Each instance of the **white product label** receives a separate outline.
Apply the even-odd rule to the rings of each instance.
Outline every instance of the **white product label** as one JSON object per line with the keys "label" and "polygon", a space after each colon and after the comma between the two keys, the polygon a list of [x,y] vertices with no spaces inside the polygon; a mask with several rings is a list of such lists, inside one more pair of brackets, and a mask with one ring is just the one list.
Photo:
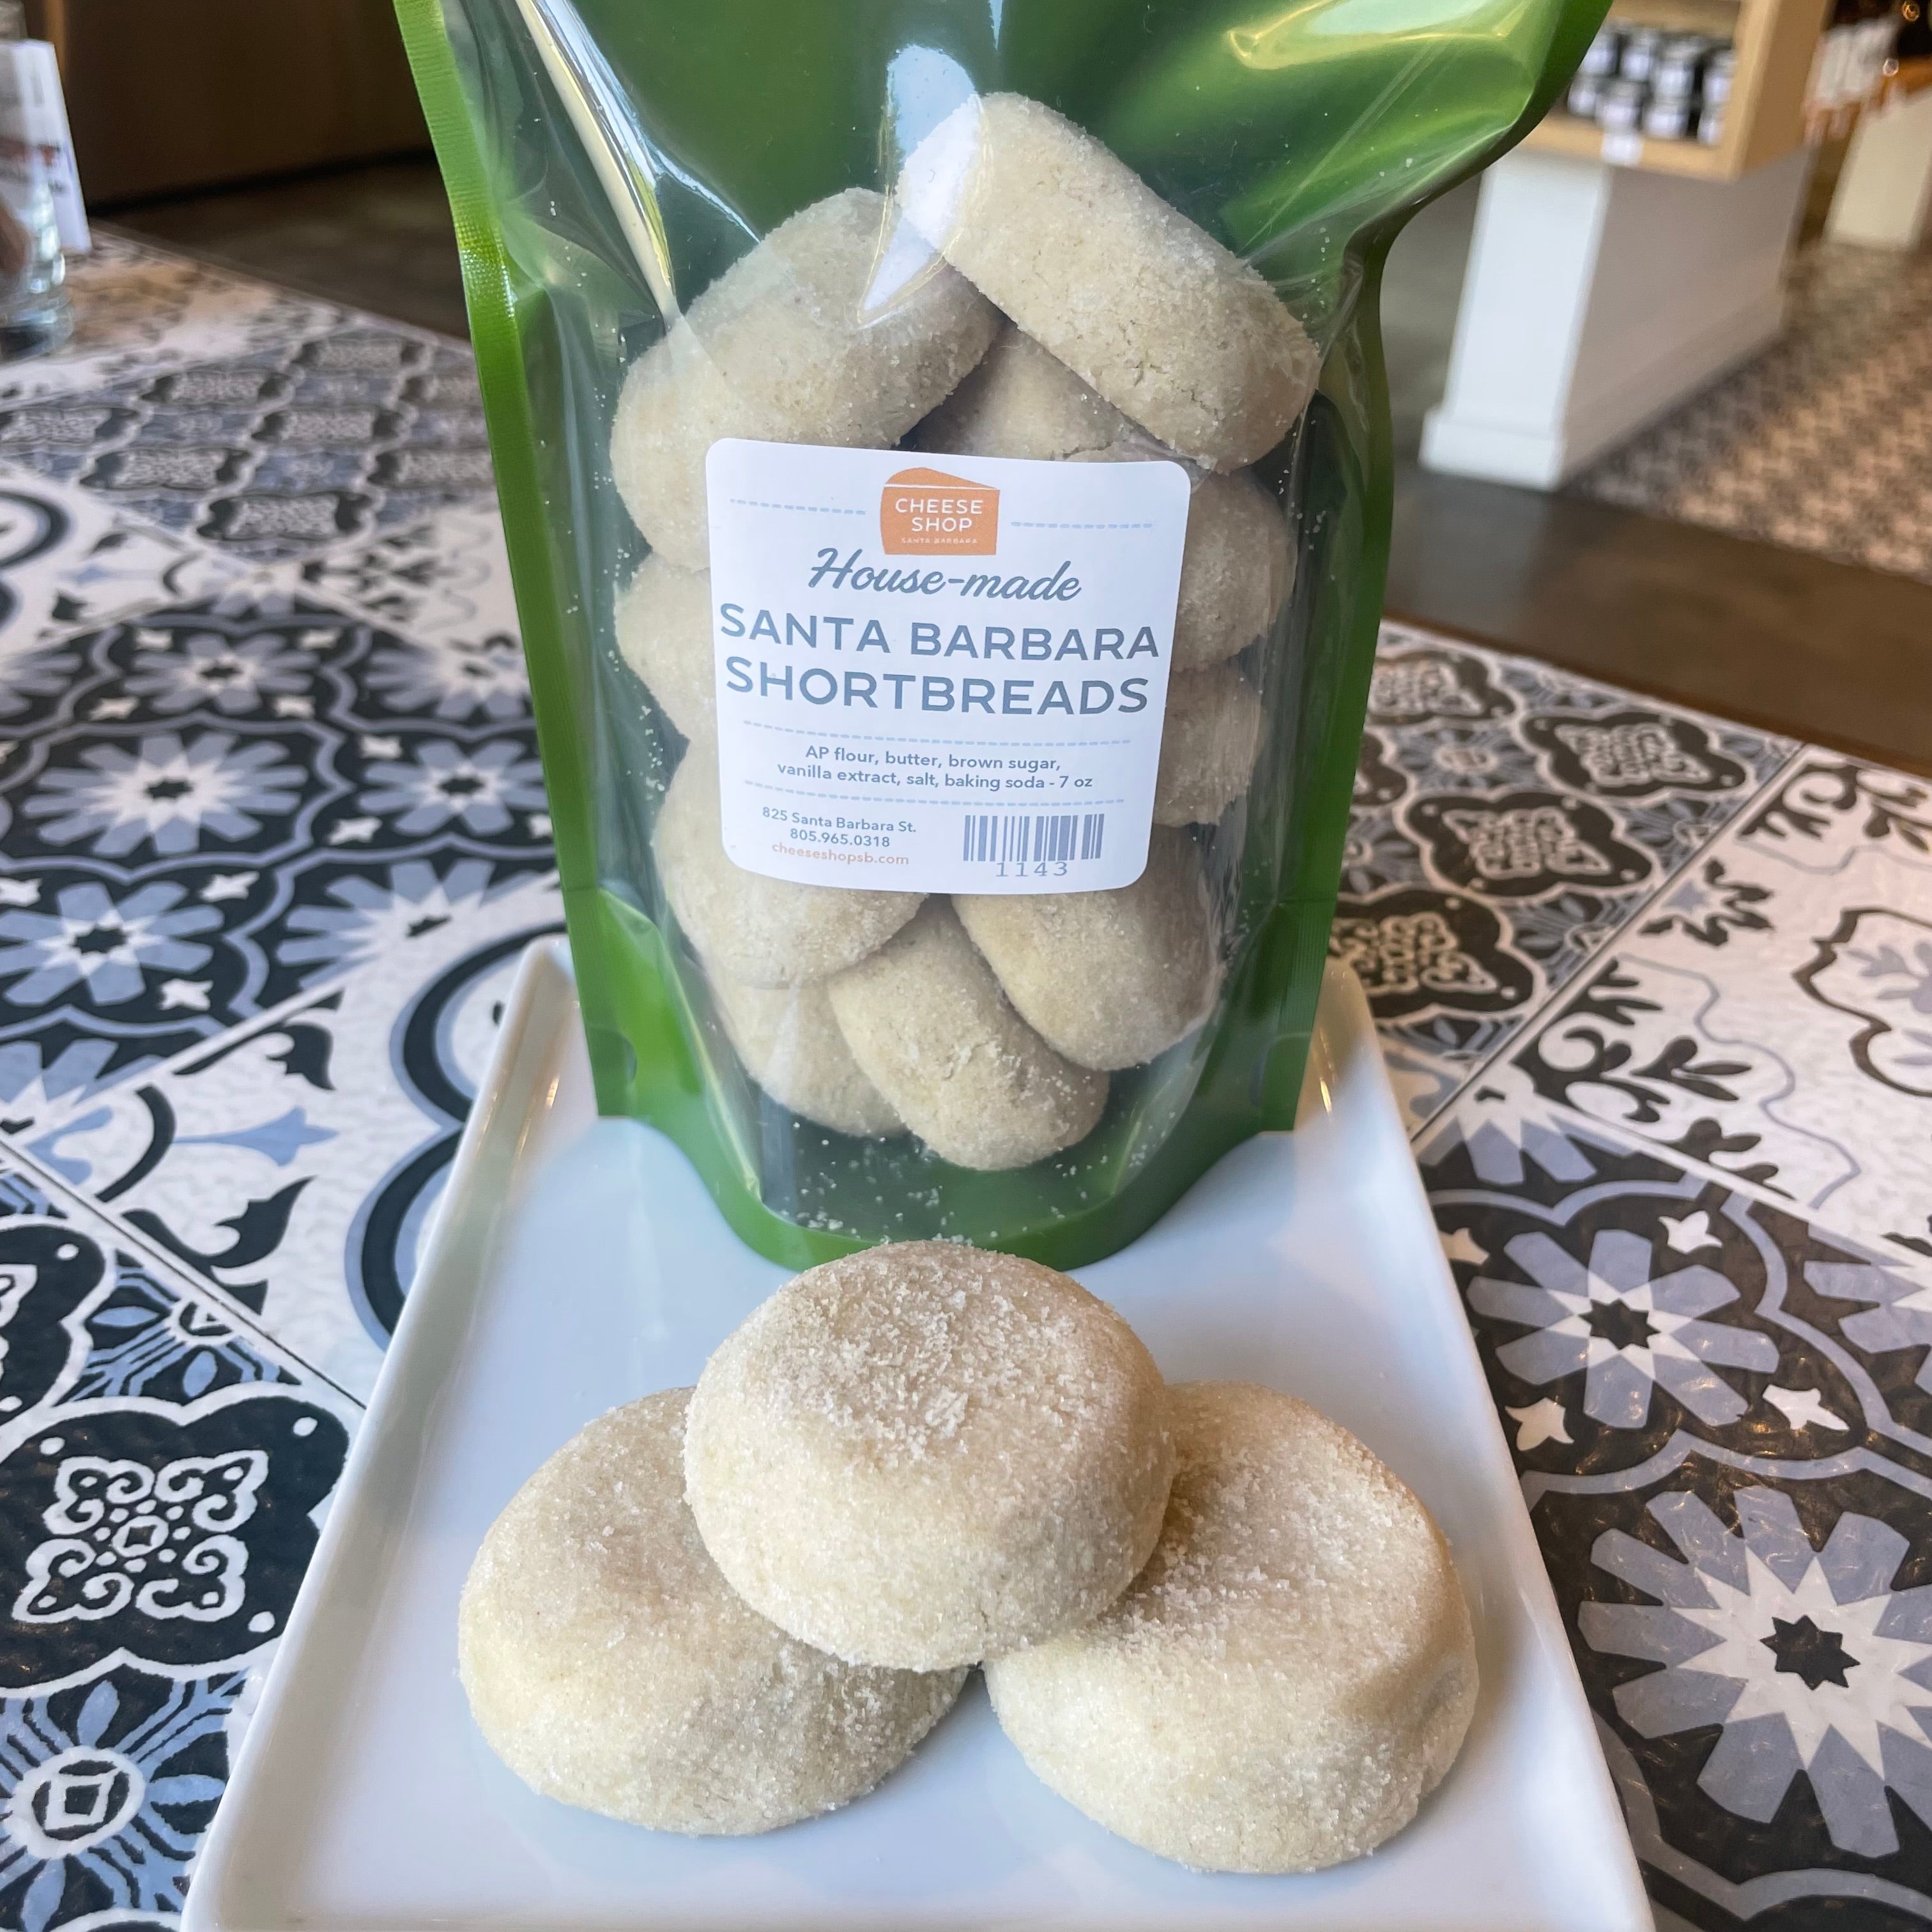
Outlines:
{"label": "white product label", "polygon": [[1645,144],[1641,134],[1631,130],[1606,130],[1601,138],[1601,158],[1608,164],[1621,166],[1636,166],[1642,163]]}
{"label": "white product label", "polygon": [[1146,864],[1190,490],[1187,472],[1174,461],[1060,463],[726,440],[712,445],[707,462],[712,617],[724,847],[736,865],[766,876],[814,884],[941,892],[1088,891],[1130,884]]}

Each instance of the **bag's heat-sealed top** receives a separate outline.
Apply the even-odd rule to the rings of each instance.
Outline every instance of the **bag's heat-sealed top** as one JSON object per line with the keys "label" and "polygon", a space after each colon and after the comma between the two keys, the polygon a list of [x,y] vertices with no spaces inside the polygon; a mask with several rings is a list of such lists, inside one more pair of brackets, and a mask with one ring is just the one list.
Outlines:
{"label": "bag's heat-sealed top", "polygon": [[859,9],[832,0],[398,0],[458,219],[600,1105],[670,1132],[746,1239],[794,1266],[880,1240],[950,1236],[1072,1264],[1130,1240],[1238,1140],[1292,1123],[1333,910],[1387,550],[1390,468],[1375,303],[1382,259],[1402,218],[1532,124],[1594,30],[1602,0],[1454,0],[1414,9],[1342,0],[1251,16],[1245,0],[890,0]]}

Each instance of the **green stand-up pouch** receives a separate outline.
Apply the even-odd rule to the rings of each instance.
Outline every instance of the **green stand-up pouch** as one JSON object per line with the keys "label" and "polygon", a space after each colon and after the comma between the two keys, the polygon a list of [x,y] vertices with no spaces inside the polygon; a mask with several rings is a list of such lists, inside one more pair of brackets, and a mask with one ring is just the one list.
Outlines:
{"label": "green stand-up pouch", "polygon": [[1377,309],[1382,262],[1403,220],[1533,125],[1594,32],[1604,0],[398,0],[456,218],[599,1106],[670,1135],[746,1242],[794,1267],[884,1240],[952,1237],[1072,1266],[1127,1243],[1244,1137],[1292,1125],[1327,948],[1388,555],[1392,472]]}

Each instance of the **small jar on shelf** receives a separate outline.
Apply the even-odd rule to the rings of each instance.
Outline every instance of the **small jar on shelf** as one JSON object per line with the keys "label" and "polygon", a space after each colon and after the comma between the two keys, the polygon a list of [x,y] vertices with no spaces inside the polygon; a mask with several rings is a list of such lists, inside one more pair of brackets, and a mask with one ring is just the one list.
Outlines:
{"label": "small jar on shelf", "polygon": [[1706,35],[1691,34],[1672,37],[1660,50],[1651,79],[1654,96],[1675,100],[1694,100],[1700,95],[1705,66],[1719,44]]}
{"label": "small jar on shelf", "polygon": [[1640,131],[1648,92],[1642,81],[1621,78],[1608,84],[1603,90],[1598,106],[1597,121],[1607,134]]}
{"label": "small jar on shelf", "polygon": [[1642,132],[1648,140],[1682,140],[1689,137],[1696,124],[1697,106],[1692,98],[1654,94],[1644,106],[1641,122]]}
{"label": "small jar on shelf", "polygon": [[1581,59],[1577,69],[1577,77],[1588,77],[1600,82],[1617,74],[1624,37],[1621,29],[1607,22],[1600,28]]}
{"label": "small jar on shelf", "polygon": [[1605,82],[1601,77],[1579,71],[1571,82],[1566,97],[1566,107],[1570,114],[1586,120],[1595,119]]}
{"label": "small jar on shelf", "polygon": [[1630,30],[1623,37],[1618,69],[1619,79],[1648,85],[1658,56],[1666,37],[1660,28],[1642,27]]}

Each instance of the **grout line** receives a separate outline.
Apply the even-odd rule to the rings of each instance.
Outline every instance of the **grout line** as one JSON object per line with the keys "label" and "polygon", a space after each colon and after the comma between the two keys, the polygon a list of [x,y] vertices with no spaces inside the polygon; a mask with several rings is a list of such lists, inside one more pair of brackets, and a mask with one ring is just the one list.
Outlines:
{"label": "grout line", "polygon": [[[1846,1230],[1814,1213],[1801,1201],[1664,1143],[1645,1138],[1622,1124],[1604,1120],[1567,1102],[1538,1096],[1538,1105],[1560,1127],[1574,1130],[1574,1137],[1612,1144],[1618,1150],[1654,1159],[1682,1169],[1688,1176],[1716,1185],[1824,1233],[1834,1244],[1856,1252],[1878,1266],[1901,1274],[1932,1273],[1932,1258],[1884,1246],[1867,1235]],[[1441,1130],[1449,1125],[1447,1107],[1426,1125]],[[1478,1184],[1492,1192],[1514,1195],[1510,1187]],[[1470,1189],[1458,1187],[1451,1192],[1468,1192]]]}
{"label": "grout line", "polygon": [[185,1299],[213,1300],[228,1317],[250,1330],[270,1352],[328,1387],[359,1412],[367,1409],[366,1400],[355,1395],[334,1378],[297,1353],[266,1326],[262,1318],[222,1286],[190,1273],[166,1249],[123,1221],[112,1210],[83,1193],[36,1160],[10,1136],[0,1134],[0,1148],[52,1194],[112,1229],[116,1244],[138,1250],[143,1266],[156,1273],[162,1284]]}

